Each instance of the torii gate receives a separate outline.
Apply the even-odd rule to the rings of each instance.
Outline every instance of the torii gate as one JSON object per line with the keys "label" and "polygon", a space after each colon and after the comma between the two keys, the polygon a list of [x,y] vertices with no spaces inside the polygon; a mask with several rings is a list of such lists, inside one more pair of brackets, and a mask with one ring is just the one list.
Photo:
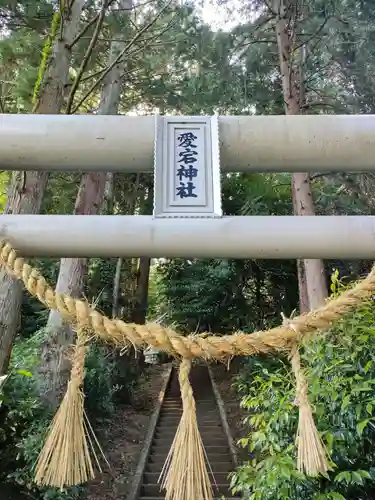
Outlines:
{"label": "torii gate", "polygon": [[182,336],[170,329],[154,324],[136,325],[106,318],[83,301],[56,294],[38,273],[16,256],[14,248],[24,255],[64,257],[135,257],[146,254],[153,257],[292,258],[375,258],[375,216],[331,216],[223,217],[221,212],[220,165],[223,171],[352,171],[375,170],[375,115],[337,116],[328,115],[294,116],[194,117],[59,115],[0,115],[0,169],[5,170],[63,170],[135,172],[155,170],[155,187],[154,214],[148,216],[1,215],[0,232],[2,240],[0,262],[12,275],[23,281],[27,289],[49,307],[56,309],[77,327],[78,337],[68,390],[52,424],[49,435],[38,461],[36,479],[38,483],[61,487],[85,481],[93,476],[87,435],[89,428],[84,422],[82,387],[86,334],[87,328],[102,339],[119,345],[152,346],[182,358],[179,378],[183,404],[183,414],[162,478],[169,500],[211,500],[212,494],[196,420],[194,400],[188,377],[192,358],[223,359],[236,355],[250,355],[257,352],[271,353],[280,351],[289,353],[297,383],[297,396],[300,412],[298,435],[298,467],[313,475],[329,470],[322,443],[314,425],[297,348],[299,336],[327,327],[361,301],[371,296],[375,289],[375,267],[368,277],[353,288],[316,311],[285,322],[282,327],[246,335],[242,332],[227,336]]}
{"label": "torii gate", "polygon": [[[155,163],[155,216],[1,215],[0,232],[24,255],[62,257],[136,257],[147,251],[150,256],[160,257],[275,258],[373,258],[375,254],[374,236],[375,218],[368,216],[316,216],[312,217],[276,216],[221,217],[220,199],[219,164],[222,171],[272,171],[287,172],[310,171],[375,171],[375,115],[247,116],[197,117],[112,116],[78,115],[0,115],[0,170],[63,170],[136,172],[152,170]],[[177,185],[177,161],[173,156],[178,148],[176,131],[196,131],[199,155],[200,173],[194,180],[199,197],[178,198],[171,192]],[[180,217],[186,217],[182,225]]]}

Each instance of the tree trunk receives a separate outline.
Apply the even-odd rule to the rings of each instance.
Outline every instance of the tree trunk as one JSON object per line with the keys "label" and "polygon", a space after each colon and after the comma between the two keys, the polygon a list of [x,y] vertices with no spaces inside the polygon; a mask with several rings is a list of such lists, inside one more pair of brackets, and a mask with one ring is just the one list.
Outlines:
{"label": "tree trunk", "polygon": [[[293,14],[295,9],[287,9],[284,0],[276,0],[274,4],[277,14],[276,27],[276,33],[285,106],[285,114],[290,115],[301,115],[301,107],[299,91],[301,84],[298,80],[293,62],[295,27],[295,20],[286,17]],[[302,312],[304,308],[313,309],[323,304],[327,295],[327,289],[324,271],[324,265],[322,259],[305,259],[297,264],[300,296],[300,305]],[[314,205],[311,190],[309,173],[295,173],[292,177],[292,191],[294,215],[315,215]],[[304,273],[300,270],[304,267]]]}
{"label": "tree trunk", "polygon": [[[298,259],[297,262],[297,274],[298,278],[299,298],[299,307],[300,313],[304,313],[309,311],[309,299],[308,295],[306,275],[305,266],[304,260]],[[293,211],[295,215],[297,215],[298,197],[295,190],[294,176],[292,176],[292,191]]]}
{"label": "tree trunk", "polygon": [[117,259],[115,277],[114,276],[113,291],[112,318],[119,318],[120,308],[119,302],[120,296],[121,273],[122,267],[123,259],[121,257]]}
{"label": "tree trunk", "polygon": [[304,260],[298,259],[297,262],[297,275],[298,279],[299,297],[299,309],[300,313],[304,313],[309,311],[309,302],[307,286]]}
{"label": "tree trunk", "polygon": [[150,267],[150,257],[140,257],[139,262],[137,274],[136,290],[134,303],[134,307],[132,313],[132,322],[139,324],[145,324],[147,315],[148,303],[148,290]]}
{"label": "tree trunk", "polygon": [[[70,326],[64,322],[56,311],[51,311],[47,324],[48,336],[42,348],[40,371],[42,376],[40,390],[42,396],[52,408],[57,408],[69,377],[70,363],[67,350],[74,340],[74,334]],[[74,214],[80,214],[93,215],[99,213],[103,203],[107,177],[107,173],[87,173],[82,176]],[[58,280],[56,290],[61,293],[66,293],[78,298],[82,295],[85,275],[86,275],[88,263],[87,259],[70,258],[61,260]],[[117,114],[121,93],[121,79],[123,71],[123,63],[115,66],[107,76],[104,82],[101,97],[99,115]],[[124,42],[115,40],[111,44],[109,65],[124,48]],[[129,0],[122,0],[118,7],[128,9]],[[126,14],[130,10],[124,10]]]}
{"label": "tree trunk", "polygon": [[[64,12],[62,26],[63,24],[62,36],[54,41],[53,50],[42,79],[34,112],[42,114],[58,114],[61,110],[63,103],[64,88],[67,82],[71,55],[69,45],[78,34],[80,17],[86,0],[76,0],[69,11]],[[18,282],[8,277],[1,267],[0,272],[0,375],[7,371],[12,345],[18,329],[22,299],[22,288]],[[8,200],[5,210],[5,214],[34,214],[39,213],[48,179],[48,172],[15,172],[12,177],[8,192]]]}
{"label": "tree trunk", "polygon": [[114,176],[112,172],[108,172],[106,178],[106,183],[104,193],[105,207],[105,211],[108,215],[112,215],[114,212]]}
{"label": "tree trunk", "polygon": [[[74,339],[74,335],[69,325],[64,322],[57,311],[52,310],[48,318],[47,327],[48,334],[42,346],[41,361],[39,370],[40,376],[40,394],[52,408],[56,408],[64,392],[66,383],[69,377],[70,363],[67,353]],[[76,201],[74,215],[93,215],[97,214],[103,199],[105,180],[105,174],[99,173],[86,173],[82,178]],[[65,258],[61,260],[59,274],[56,287],[56,292],[68,294],[78,299],[82,294],[88,263],[87,259]]]}
{"label": "tree trunk", "polygon": [[[75,204],[74,215],[97,215],[103,200],[105,180],[105,174],[99,173],[88,173],[83,175],[81,181]],[[79,297],[82,293],[84,281],[84,277],[87,269],[87,259],[67,258],[61,259],[59,274],[56,287],[56,291],[60,293],[66,293],[74,297]],[[54,310],[51,309],[47,325],[48,329],[59,329],[63,324],[60,314]]]}
{"label": "tree trunk", "polygon": [[[135,285],[132,315],[132,321],[139,324],[145,324],[146,320],[148,305],[148,289],[150,269],[151,261],[150,257],[142,256],[138,260],[135,276]],[[139,202],[141,215],[146,215],[152,211],[153,197],[153,189],[145,187]]]}
{"label": "tree trunk", "polygon": [[[138,259],[125,259],[119,258],[117,262],[116,271],[114,279],[113,302],[113,313],[116,317],[120,317],[126,321],[132,321],[133,301],[135,296],[136,284],[136,276]],[[127,184],[126,209],[125,208],[126,215],[134,215],[136,211],[141,174],[136,174],[135,180],[132,184],[128,182]]]}

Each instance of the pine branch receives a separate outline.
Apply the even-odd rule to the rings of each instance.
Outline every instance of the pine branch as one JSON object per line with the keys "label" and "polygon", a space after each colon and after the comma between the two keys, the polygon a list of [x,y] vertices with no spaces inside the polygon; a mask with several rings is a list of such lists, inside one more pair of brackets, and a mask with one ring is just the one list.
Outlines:
{"label": "pine branch", "polygon": [[67,48],[72,49],[72,48],[83,36],[94,23],[97,22],[98,19],[100,15],[100,12],[98,12],[82,29],[78,34],[71,44],[69,44]]}
{"label": "pine branch", "polygon": [[134,10],[138,8],[142,7],[146,5],[154,3],[154,0],[148,0],[142,3],[137,3],[137,5],[134,5],[130,8],[116,8],[112,9],[113,14],[114,13],[127,11]]}
{"label": "pine branch", "polygon": [[164,11],[171,5],[173,0],[169,0],[169,1],[159,12],[153,19],[140,30],[136,34],[133,38],[107,68],[97,80],[89,89],[75,107],[72,113],[75,113],[83,103],[92,93],[104,79],[119,62],[128,51],[141,36],[151,27],[152,27],[161,16]]}
{"label": "pine branch", "polygon": [[298,45],[294,47],[294,51],[296,51],[297,50],[303,46],[307,45],[319,35],[322,31],[326,25],[330,18],[331,17],[326,17],[322,23],[317,29],[307,40],[303,41]]}
{"label": "pine branch", "polygon": [[97,42],[104,20],[107,9],[109,4],[108,0],[103,0],[103,4],[97,20],[97,23],[92,38],[85,54],[70,92],[67,103],[66,114],[70,114],[74,99],[74,97],[84,73],[90,58],[93,50]]}
{"label": "pine branch", "polygon": [[[91,79],[98,76],[104,72],[106,68],[102,68],[102,69],[96,71],[86,76],[81,79],[80,83],[82,83]],[[65,88],[67,88],[72,87],[73,83],[67,83],[65,86]]]}
{"label": "pine branch", "polygon": [[[101,13],[102,12],[98,12],[90,21],[88,21],[72,42],[72,43],[67,46],[70,50],[83,36],[88,30],[98,19]],[[114,2],[116,0],[108,0],[107,7],[107,8],[111,6]]]}

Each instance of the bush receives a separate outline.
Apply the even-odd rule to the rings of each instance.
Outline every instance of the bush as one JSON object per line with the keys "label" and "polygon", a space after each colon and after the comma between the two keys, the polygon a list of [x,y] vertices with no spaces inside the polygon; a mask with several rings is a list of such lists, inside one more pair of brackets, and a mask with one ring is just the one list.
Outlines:
{"label": "bush", "polygon": [[100,344],[91,344],[86,355],[84,387],[86,410],[91,419],[98,421],[105,419],[112,415],[115,410],[115,403],[120,402],[125,403],[129,402],[131,395],[136,387],[139,375],[139,367],[127,357],[118,355],[116,351]]}
{"label": "bush", "polygon": [[[23,498],[22,491],[31,493],[34,498],[44,500],[76,500],[83,487],[74,487],[62,492],[52,488],[37,488],[33,481],[33,467],[44,442],[52,416],[47,409],[43,407],[38,396],[36,375],[39,349],[44,337],[44,331],[42,330],[26,340],[17,341],[13,350],[9,377],[0,392],[0,488],[2,492],[11,487],[10,499],[17,500]],[[114,411],[114,399],[120,391],[134,391],[138,371],[130,364],[119,364],[117,358],[104,346],[92,343],[87,354],[85,368],[85,405],[91,424],[95,424],[104,419],[109,418]]]}
{"label": "bush", "polygon": [[16,343],[13,350],[9,375],[1,391],[0,403],[0,460],[2,465],[0,477],[1,485],[1,491],[9,491],[9,498],[16,500],[29,496],[23,496],[23,492],[31,492],[34,498],[44,500],[75,500],[78,496],[79,488],[72,488],[65,492],[61,492],[53,488],[38,488],[33,481],[33,468],[39,453],[43,445],[47,429],[52,417],[48,410],[41,404],[37,390],[36,370],[38,363],[38,352],[44,336],[45,331],[41,330],[27,340],[23,340]]}
{"label": "bush", "polygon": [[[245,498],[253,500],[362,500],[375,498],[375,475],[374,456],[375,434],[374,415],[375,395],[374,391],[375,377],[375,313],[372,300],[360,306],[356,312],[348,316],[326,333],[320,335],[306,343],[303,350],[302,359],[309,385],[309,398],[314,408],[314,419],[332,459],[333,469],[326,477],[308,478],[296,470],[296,462],[294,441],[297,427],[298,410],[294,404],[295,386],[289,363],[282,360],[270,360],[259,357],[248,359],[245,367],[234,385],[242,396],[241,405],[250,413],[246,419],[252,431],[239,442],[254,455],[232,474],[233,491],[242,491]],[[334,280],[332,287],[333,293],[339,293],[343,288]]]}

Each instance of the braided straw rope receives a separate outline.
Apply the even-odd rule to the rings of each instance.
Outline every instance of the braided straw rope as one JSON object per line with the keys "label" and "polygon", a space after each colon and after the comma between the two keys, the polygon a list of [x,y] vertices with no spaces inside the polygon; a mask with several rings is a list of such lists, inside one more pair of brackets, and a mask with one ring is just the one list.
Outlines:
{"label": "braided straw rope", "polygon": [[[28,291],[50,309],[57,310],[65,320],[71,323],[80,331],[91,331],[100,339],[120,347],[144,347],[150,345],[171,355],[182,357],[179,379],[183,403],[183,413],[177,433],[163,471],[163,485],[167,490],[167,500],[189,500],[196,498],[211,500],[212,494],[206,467],[204,449],[198,430],[195,411],[195,403],[188,377],[192,357],[200,357],[207,360],[228,360],[234,356],[282,352],[289,353],[297,384],[297,401],[300,411],[297,437],[298,451],[298,467],[313,474],[329,470],[323,447],[313,421],[311,408],[307,396],[307,386],[300,363],[297,342],[303,337],[318,330],[328,329],[333,322],[352,310],[363,301],[370,298],[375,289],[375,265],[367,277],[341,295],[315,311],[293,318],[292,324],[287,322],[277,328],[246,334],[242,332],[224,336],[207,334],[182,336],[175,331],[155,323],[140,325],[109,318],[90,307],[87,301],[74,299],[68,295],[56,293],[38,271],[17,257],[16,252],[9,243],[0,242],[0,262],[9,274],[22,281]],[[83,482],[93,475],[86,439],[82,436],[88,430],[84,423],[83,396],[81,389],[83,369],[83,354],[80,362],[73,370],[67,393],[52,423],[47,441],[39,458],[36,480],[40,484],[62,486]],[[72,436],[70,428],[67,424],[68,406],[75,406],[75,426],[79,435]]]}
{"label": "braided straw rope", "polygon": [[210,480],[206,466],[206,455],[197,422],[196,406],[192,388],[189,379],[189,375],[191,368],[191,359],[185,359],[180,363],[179,374],[179,383],[181,391],[181,396],[183,408],[183,413],[173,442],[160,475],[158,482],[161,482],[161,487],[166,489],[166,493],[165,500],[190,500],[195,499],[212,500],[213,496]]}
{"label": "braided straw rope", "polygon": [[[4,265],[10,274],[23,282],[27,290],[50,309],[57,310],[64,319],[80,328],[91,330],[97,337],[106,342],[111,342],[120,347],[125,347],[131,344],[136,347],[144,347],[150,345],[173,356],[180,356],[184,358],[199,357],[208,360],[225,360],[235,356],[244,356],[265,353],[288,352],[298,335],[294,329],[282,326],[249,334],[238,332],[231,335],[196,335],[182,336],[172,329],[153,323],[142,325],[124,322],[118,319],[110,319],[92,308],[87,301],[75,299],[69,296],[55,292],[37,270],[28,265],[22,258],[18,258],[16,252],[9,243],[1,242],[0,263]],[[352,310],[359,304],[370,297],[375,289],[375,265],[368,276],[353,287],[315,311],[293,318],[293,324],[301,337],[319,330],[328,329],[333,322]]]}
{"label": "braided straw rope", "polygon": [[286,318],[282,313],[283,321],[283,325],[293,329],[297,335],[297,340],[292,344],[289,357],[294,375],[296,380],[296,396],[295,401],[299,409],[299,416],[297,433],[296,437],[297,457],[297,468],[300,472],[304,472],[310,476],[316,476],[320,474],[325,474],[332,469],[328,462],[327,457],[326,449],[316,427],[314,422],[312,409],[308,399],[308,386],[301,364],[301,359],[298,347],[298,331],[294,325],[293,320]]}
{"label": "braided straw rope", "polygon": [[97,442],[90,425],[85,417],[84,408],[84,395],[82,389],[84,374],[84,366],[86,350],[87,337],[83,331],[78,331],[72,359],[72,367],[70,380],[62,402],[50,426],[46,441],[37,461],[36,468],[35,482],[42,486],[53,486],[62,489],[66,486],[79,484],[95,477],[91,457],[90,451],[94,454],[97,464],[100,468],[93,444],[93,440]]}

